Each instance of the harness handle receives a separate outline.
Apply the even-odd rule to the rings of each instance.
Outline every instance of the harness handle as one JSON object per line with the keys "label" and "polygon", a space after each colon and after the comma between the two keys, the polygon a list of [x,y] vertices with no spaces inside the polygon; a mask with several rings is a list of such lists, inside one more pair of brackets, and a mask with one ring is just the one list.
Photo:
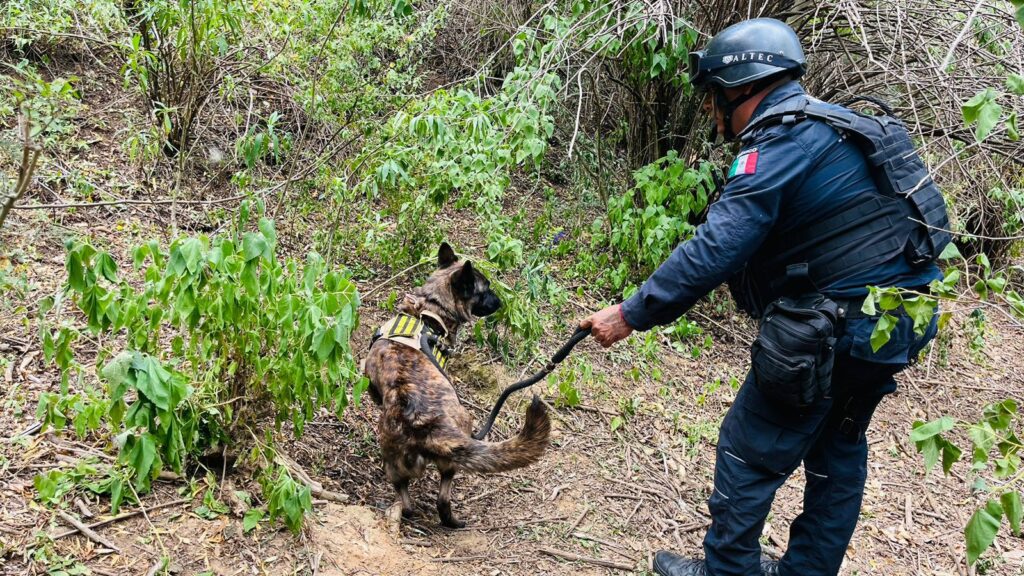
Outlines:
{"label": "harness handle", "polygon": [[591,329],[578,328],[567,342],[554,354],[548,363],[542,370],[527,378],[509,386],[502,392],[481,429],[472,436],[476,440],[483,440],[490,431],[504,403],[511,394],[517,391],[531,386],[545,377],[559,364],[567,357],[575,346],[591,334]]}

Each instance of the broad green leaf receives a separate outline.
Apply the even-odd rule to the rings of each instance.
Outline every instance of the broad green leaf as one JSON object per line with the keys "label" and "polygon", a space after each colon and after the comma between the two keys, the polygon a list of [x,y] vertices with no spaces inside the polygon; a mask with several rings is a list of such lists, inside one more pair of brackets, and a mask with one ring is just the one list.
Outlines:
{"label": "broad green leaf", "polygon": [[973,461],[976,463],[988,461],[988,455],[995,444],[996,434],[991,425],[987,422],[982,422],[984,423],[972,425],[968,431],[968,435],[974,448],[973,453]]}
{"label": "broad green leaf", "polygon": [[1016,96],[1024,96],[1024,76],[1019,74],[1011,73],[1007,78],[1006,83],[1007,89]]}
{"label": "broad green leaf", "polygon": [[201,263],[203,250],[202,242],[196,238],[188,238],[180,245],[179,249],[186,268],[190,274],[195,274],[199,271]]}
{"label": "broad green leaf", "polygon": [[133,441],[133,445],[127,456],[126,462],[136,473],[135,485],[136,489],[141,491],[148,488],[152,471],[157,457],[157,451],[155,443],[152,436],[147,432],[137,436],[132,436]]}
{"label": "broad green leaf", "polygon": [[1020,140],[1020,135],[1018,121],[1018,115],[1016,111],[1013,111],[1006,120],[1007,134],[1008,139],[1015,142]]}
{"label": "broad green leaf", "polygon": [[102,368],[101,373],[102,377],[108,382],[108,391],[111,401],[115,402],[121,400],[127,390],[129,385],[134,383],[134,379],[130,377],[129,373],[135,353],[127,351],[123,351],[112,359]]}
{"label": "broad green leaf", "polygon": [[117,267],[112,257],[107,252],[102,252],[97,257],[95,267],[97,274],[102,276],[112,283],[117,283]]}
{"label": "broad green leaf", "polygon": [[82,262],[80,253],[77,251],[70,251],[67,256],[66,266],[68,277],[67,283],[73,290],[80,293],[85,290],[85,269]]}
{"label": "broad green leaf", "polygon": [[252,508],[245,512],[243,520],[243,529],[246,534],[255,528],[264,515],[263,509],[259,508]]}
{"label": "broad green leaf", "polygon": [[624,424],[623,418],[619,416],[614,416],[610,422],[610,429],[613,433]]}
{"label": "broad green leaf", "polygon": [[965,529],[965,533],[967,544],[967,557],[969,565],[973,565],[981,555],[993,542],[1001,522],[1003,511],[1002,506],[996,500],[989,500],[983,508],[979,508],[972,516]]}
{"label": "broad green leaf", "polygon": [[123,478],[117,477],[112,480],[110,486],[111,512],[112,516],[118,513],[123,497]]}
{"label": "broad green leaf", "polygon": [[916,443],[917,450],[923,455],[926,472],[930,472],[938,462],[941,451],[940,445],[942,441],[940,437],[931,437]]}
{"label": "broad green leaf", "polygon": [[136,381],[136,387],[140,393],[144,395],[147,400],[164,412],[170,408],[171,391],[167,381],[169,376],[154,358],[143,354],[135,357],[132,363]]}
{"label": "broad green leaf", "polygon": [[877,312],[875,304],[875,298],[870,294],[863,302],[861,310],[865,315],[872,316],[876,315]]}
{"label": "broad green leaf", "polygon": [[993,130],[1001,117],[1002,109],[997,100],[1001,94],[993,88],[987,88],[967,101],[962,107],[962,111],[965,122],[969,125],[975,124],[975,136],[978,141],[983,141]]}
{"label": "broad green leaf", "polygon": [[929,326],[936,311],[936,302],[929,298],[922,296],[909,299],[904,299],[903,306],[914,322],[914,331],[919,336],[923,336]]}
{"label": "broad green leaf", "polygon": [[277,241],[277,236],[273,221],[265,217],[261,217],[258,222],[258,227],[265,239],[268,245],[272,250]]}
{"label": "broad green leaf", "polygon": [[957,246],[953,242],[949,242],[943,250],[939,257],[940,260],[946,260],[954,258],[962,258],[961,254]]}
{"label": "broad green leaf", "polygon": [[1022,516],[1024,516],[1024,508],[1022,508],[1022,504],[1020,492],[1016,491],[1011,491],[1004,494],[999,498],[1006,517],[1010,524],[1013,535],[1018,537],[1021,536],[1021,528]]}
{"label": "broad green leaf", "polygon": [[914,423],[910,436],[911,441],[915,442],[919,442],[948,431],[954,428],[956,422],[951,416],[944,416],[940,418],[927,423],[923,423],[919,421]]}
{"label": "broad green leaf", "polygon": [[244,257],[247,262],[259,257],[267,250],[268,246],[266,239],[261,234],[251,233],[246,233],[243,237],[242,245]]}
{"label": "broad green leaf", "polygon": [[883,313],[874,327],[870,336],[870,343],[873,351],[876,352],[882,348],[890,339],[892,330],[897,326],[897,319],[887,313]]}
{"label": "broad green leaf", "polygon": [[953,465],[962,458],[962,451],[956,446],[946,440],[942,440],[942,461],[944,474],[948,476]]}

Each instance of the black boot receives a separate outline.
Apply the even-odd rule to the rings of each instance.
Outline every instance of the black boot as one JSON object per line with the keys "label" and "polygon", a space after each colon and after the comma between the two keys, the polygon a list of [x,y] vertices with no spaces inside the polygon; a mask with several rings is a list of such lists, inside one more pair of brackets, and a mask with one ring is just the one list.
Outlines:
{"label": "black boot", "polygon": [[653,567],[656,573],[662,576],[708,576],[704,560],[687,559],[670,552],[664,551],[658,551],[654,558]]}
{"label": "black boot", "polygon": [[762,559],[761,564],[761,568],[762,576],[779,576],[779,561],[776,560]]}

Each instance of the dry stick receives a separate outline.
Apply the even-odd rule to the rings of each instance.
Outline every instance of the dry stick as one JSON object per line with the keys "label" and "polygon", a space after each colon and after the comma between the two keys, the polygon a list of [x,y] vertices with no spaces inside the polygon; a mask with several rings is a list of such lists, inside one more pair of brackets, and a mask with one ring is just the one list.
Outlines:
{"label": "dry stick", "polygon": [[455,556],[451,557],[429,558],[428,560],[432,562],[445,563],[462,562],[466,562],[490,559],[490,556],[480,555],[475,556]]}
{"label": "dry stick", "polygon": [[575,561],[625,571],[632,571],[634,567],[633,565],[596,558],[585,557],[572,553],[545,547],[540,547],[537,551],[551,556],[571,561]]}
{"label": "dry stick", "polygon": [[115,545],[63,510],[58,510],[57,513],[64,521],[73,526],[86,537],[104,547],[119,553],[121,552],[120,548]]}
{"label": "dry stick", "polygon": [[582,512],[576,519],[566,532],[566,535],[573,533],[583,520],[589,511],[587,506]]}
{"label": "dry stick", "polygon": [[18,205],[11,207],[16,210],[58,209],[79,208],[87,208],[122,205],[167,205],[171,204],[186,205],[209,205],[232,202],[246,198],[249,194],[240,194],[234,196],[211,200],[178,200],[170,199],[148,200],[126,199],[85,203],[66,203],[44,204]]}
{"label": "dry stick", "polygon": [[[142,509],[123,514],[104,520],[87,525],[87,529],[94,529],[137,516],[142,515]],[[148,510],[151,512],[164,508],[191,502],[191,498],[184,498],[150,507]],[[80,531],[76,524],[76,529],[63,532],[50,537],[54,540],[73,535]]]}

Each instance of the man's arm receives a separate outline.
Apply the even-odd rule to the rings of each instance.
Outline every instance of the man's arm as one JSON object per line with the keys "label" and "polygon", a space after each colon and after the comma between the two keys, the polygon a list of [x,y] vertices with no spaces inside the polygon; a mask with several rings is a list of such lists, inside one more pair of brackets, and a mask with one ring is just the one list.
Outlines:
{"label": "man's arm", "polygon": [[[774,135],[770,134],[754,142],[739,153],[738,160],[747,155],[748,160],[727,183],[719,200],[710,207],[707,221],[699,226],[694,236],[677,247],[666,261],[650,276],[637,293],[622,304],[618,320],[606,309],[585,320],[584,327],[591,326],[595,336],[603,345],[600,333],[608,333],[608,345],[621,338],[610,339],[625,332],[619,322],[634,330],[647,330],[656,325],[671,323],[687,310],[699,299],[737,272],[758,249],[776,222],[785,192],[799,186],[812,162],[810,155],[795,141],[786,134]],[[755,153],[757,158],[751,161],[748,156]]]}

